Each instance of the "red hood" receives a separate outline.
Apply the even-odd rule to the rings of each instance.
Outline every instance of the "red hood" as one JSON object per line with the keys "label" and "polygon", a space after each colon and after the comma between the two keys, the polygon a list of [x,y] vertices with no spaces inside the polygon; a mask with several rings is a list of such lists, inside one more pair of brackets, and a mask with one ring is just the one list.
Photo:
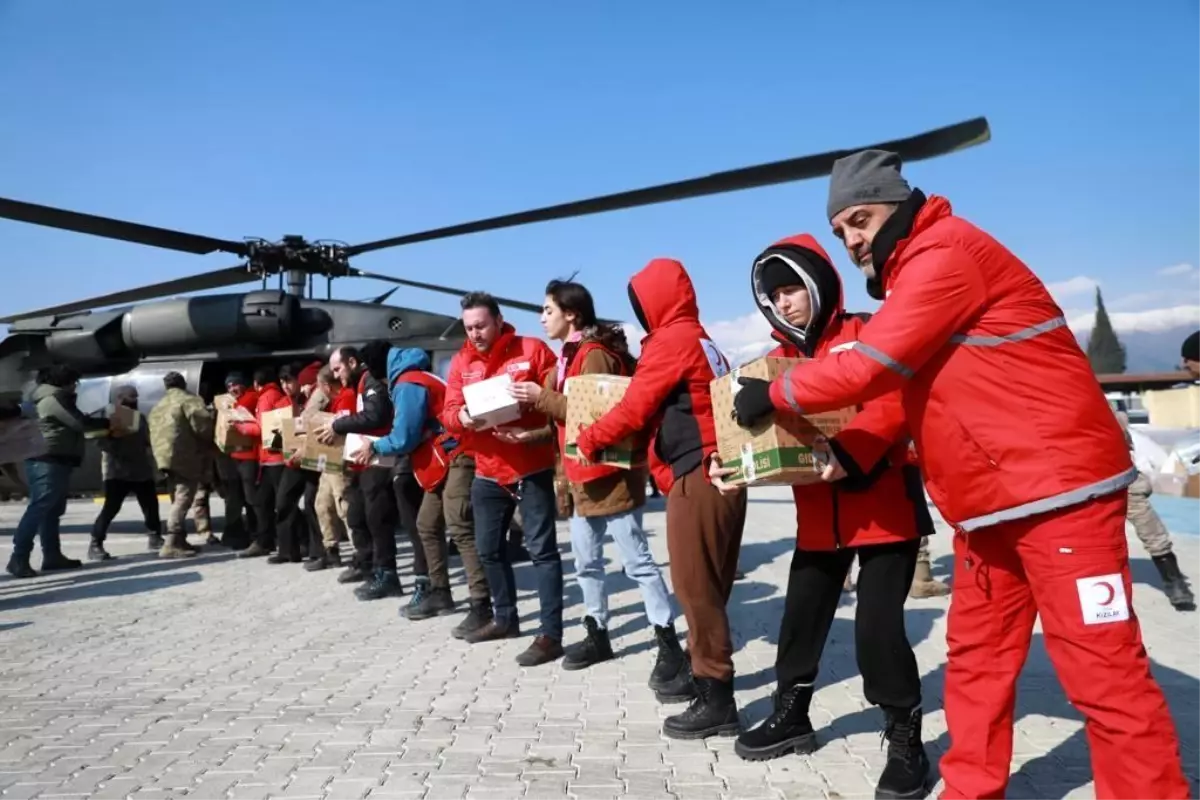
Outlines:
{"label": "red hood", "polygon": [[682,263],[673,259],[657,258],[652,260],[630,280],[629,287],[630,300],[639,321],[648,334],[669,325],[685,321],[699,325],[699,313],[697,299],[693,284]]}
{"label": "red hood", "polygon": [[[832,321],[845,314],[844,287],[840,274],[833,266],[829,255],[812,235],[798,234],[777,241],[755,258],[752,267],[751,284],[756,304],[773,328],[773,338],[780,342],[804,350],[813,348]],[[788,324],[777,311],[760,285],[764,265],[774,257],[783,260],[806,286],[811,295],[815,293],[819,299],[819,311],[803,332]]]}

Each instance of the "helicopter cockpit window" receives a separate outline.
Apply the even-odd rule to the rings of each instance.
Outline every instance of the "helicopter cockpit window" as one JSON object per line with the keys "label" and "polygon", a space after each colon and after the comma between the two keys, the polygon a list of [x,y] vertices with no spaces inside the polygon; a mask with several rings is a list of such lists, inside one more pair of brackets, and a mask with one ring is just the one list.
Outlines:
{"label": "helicopter cockpit window", "polygon": [[89,415],[104,411],[109,404],[112,386],[112,378],[108,376],[85,378],[79,381],[76,400],[78,409],[85,415]]}

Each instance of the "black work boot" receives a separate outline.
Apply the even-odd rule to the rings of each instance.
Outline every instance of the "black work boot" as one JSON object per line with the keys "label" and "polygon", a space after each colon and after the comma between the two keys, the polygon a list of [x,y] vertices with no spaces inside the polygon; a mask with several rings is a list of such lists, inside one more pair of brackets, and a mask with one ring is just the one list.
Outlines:
{"label": "black work boot", "polygon": [[683,665],[674,675],[663,683],[660,688],[654,688],[656,698],[660,703],[667,704],[690,702],[698,697],[695,680],[691,668],[690,652],[685,651],[682,653]]}
{"label": "black work boot", "polygon": [[927,784],[930,764],[921,740],[922,712],[919,707],[909,710],[884,707],[886,726],[882,736],[888,742],[887,761],[876,788],[875,798],[923,798],[928,791]]}
{"label": "black work boot", "polygon": [[103,542],[93,539],[90,543],[87,555],[88,561],[100,561],[113,560],[115,557],[110,554],[105,550]]}
{"label": "black work boot", "polygon": [[147,543],[147,550],[158,552],[165,544],[164,538],[161,534],[161,525],[159,532],[152,533],[148,534]]}
{"label": "black work boot", "polygon": [[399,581],[398,574],[394,569],[376,568],[368,581],[354,590],[355,596],[362,601],[376,600],[388,597],[400,597],[405,594]]}
{"label": "black work boot", "polygon": [[9,558],[6,569],[9,574],[18,579],[33,578],[39,575],[32,567],[28,556],[18,558],[15,554]]}
{"label": "black work boot", "polygon": [[468,635],[490,623],[494,616],[491,600],[481,600],[471,599],[467,616],[451,632],[452,637],[461,640],[466,639]]}
{"label": "black work boot", "polygon": [[414,594],[414,601],[401,609],[401,615],[410,620],[415,621],[429,619],[436,616],[445,616],[454,613],[456,609],[456,604],[449,588],[426,588],[421,595],[420,600],[416,602],[417,594]]}
{"label": "black work boot", "polygon": [[61,552],[44,554],[41,566],[41,572],[79,569],[82,565],[82,561],[66,557]]}
{"label": "black work boot", "polygon": [[1195,600],[1187,579],[1180,571],[1174,552],[1170,552],[1164,555],[1151,557],[1162,578],[1164,586],[1164,591],[1173,607],[1179,611],[1196,610]]}
{"label": "black work boot", "polygon": [[[655,634],[658,648],[655,665],[648,682],[648,686],[657,693],[665,691],[681,672],[686,670],[687,663],[673,622],[666,626],[655,626]],[[694,696],[694,692],[688,692],[687,700]],[[692,676],[687,675],[689,684]],[[660,696],[660,702],[664,702]]]}
{"label": "black work boot", "polygon": [[716,735],[732,735],[738,733],[740,726],[738,711],[735,700],[732,679],[726,681],[698,677],[694,679],[697,696],[684,712],[664,719],[663,732],[669,738],[689,740],[701,739]]}
{"label": "black work boot", "polygon": [[564,670],[579,670],[614,658],[607,629],[601,629],[595,619],[589,616],[585,616],[584,621],[586,635],[583,640],[565,649],[562,664]]}
{"label": "black work boot", "polygon": [[809,719],[808,712],[814,687],[797,685],[784,690],[777,690],[773,695],[774,711],[761,725],[740,735],[735,744],[735,753],[745,760],[762,761],[793,753],[807,754],[817,750],[817,740]]}
{"label": "black work boot", "polygon": [[332,547],[324,549],[320,555],[305,564],[304,569],[308,571],[318,571],[342,565],[340,551],[336,545]]}

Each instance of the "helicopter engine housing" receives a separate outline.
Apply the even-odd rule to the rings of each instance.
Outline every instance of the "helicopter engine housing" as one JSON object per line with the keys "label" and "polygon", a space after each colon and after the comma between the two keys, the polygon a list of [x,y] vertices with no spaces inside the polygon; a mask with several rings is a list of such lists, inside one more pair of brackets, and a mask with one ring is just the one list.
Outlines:
{"label": "helicopter engine housing", "polygon": [[134,353],[159,353],[201,348],[206,349],[242,342],[271,345],[287,342],[298,333],[301,311],[299,297],[279,291],[258,291],[240,295],[205,296],[140,305],[123,314],[121,332],[124,345]]}

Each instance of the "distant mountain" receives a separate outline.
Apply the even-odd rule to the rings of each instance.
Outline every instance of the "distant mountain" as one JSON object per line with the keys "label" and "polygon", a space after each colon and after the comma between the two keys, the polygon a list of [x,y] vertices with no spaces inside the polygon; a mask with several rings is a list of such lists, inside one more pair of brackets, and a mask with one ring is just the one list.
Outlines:
{"label": "distant mountain", "polygon": [[[1183,325],[1156,331],[1137,330],[1124,332],[1118,331],[1117,336],[1126,351],[1126,373],[1162,372],[1176,370],[1180,363],[1180,348],[1185,338],[1196,329],[1196,325]],[[1090,330],[1077,335],[1080,345],[1086,349]]]}

